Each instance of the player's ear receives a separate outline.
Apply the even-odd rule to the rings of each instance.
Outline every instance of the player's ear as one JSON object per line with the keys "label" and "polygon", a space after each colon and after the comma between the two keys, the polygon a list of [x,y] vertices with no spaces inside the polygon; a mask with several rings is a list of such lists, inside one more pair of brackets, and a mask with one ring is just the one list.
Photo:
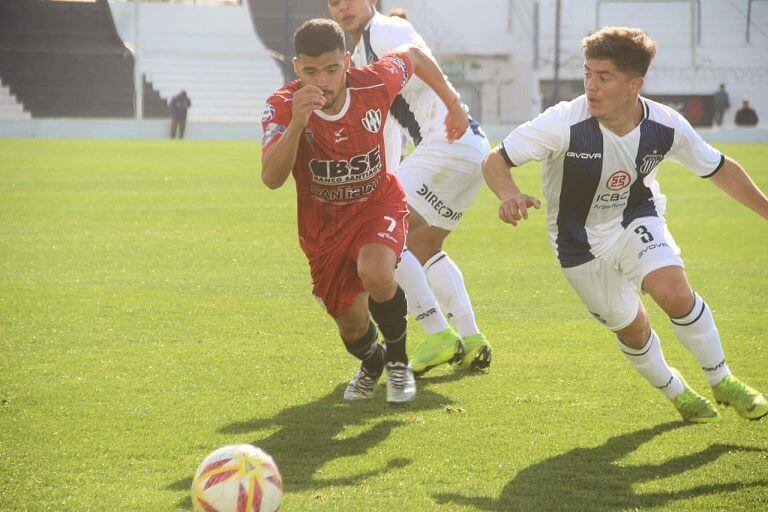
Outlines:
{"label": "player's ear", "polygon": [[346,51],[345,54],[345,61],[344,65],[345,69],[346,70],[350,69],[351,63],[351,53],[348,51]]}
{"label": "player's ear", "polygon": [[293,69],[294,67],[294,72],[297,77],[299,76],[299,64],[297,56],[292,59]]}
{"label": "player's ear", "polygon": [[631,91],[634,94],[639,94],[644,84],[644,77],[640,76],[634,78],[630,81]]}

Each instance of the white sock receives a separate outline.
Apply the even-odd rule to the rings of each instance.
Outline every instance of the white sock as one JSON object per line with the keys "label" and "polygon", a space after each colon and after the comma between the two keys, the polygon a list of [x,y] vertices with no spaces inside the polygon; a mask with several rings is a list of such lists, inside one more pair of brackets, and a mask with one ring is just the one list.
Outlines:
{"label": "white sock", "polygon": [[405,292],[408,304],[408,313],[419,322],[427,335],[433,334],[448,328],[449,326],[439,307],[438,302],[427,281],[424,270],[416,257],[406,249],[402,254],[396,270],[396,279],[398,283]]}
{"label": "white sock", "polygon": [[709,307],[698,294],[694,293],[695,302],[691,311],[686,316],[679,318],[670,318],[674,332],[683,345],[693,354],[705,374],[707,380],[711,386],[717,384],[726,376],[732,375],[726,363],[720,338]]}
{"label": "white sock", "polygon": [[645,346],[640,349],[628,348],[617,336],[617,340],[620,349],[635,369],[639,373],[652,385],[661,391],[667,398],[671,399],[683,392],[684,388],[682,382],[672,371],[665,361],[659,339],[652,329],[649,338]]}
{"label": "white sock", "polygon": [[466,290],[462,274],[457,266],[444,251],[440,251],[432,257],[425,263],[424,267],[427,280],[445,314],[451,319],[459,335],[463,338],[479,333],[469,297]]}

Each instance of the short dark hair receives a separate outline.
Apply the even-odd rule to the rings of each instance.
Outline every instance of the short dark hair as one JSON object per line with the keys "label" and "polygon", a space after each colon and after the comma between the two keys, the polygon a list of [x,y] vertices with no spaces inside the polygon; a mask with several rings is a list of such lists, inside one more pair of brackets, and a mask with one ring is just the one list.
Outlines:
{"label": "short dark hair", "polygon": [[394,8],[389,12],[388,16],[393,17],[398,17],[407,20],[409,19],[405,10],[401,8]]}
{"label": "short dark hair", "polygon": [[294,49],[297,56],[301,54],[313,57],[317,57],[324,53],[336,50],[345,50],[345,41],[343,32],[340,26],[334,20],[319,18],[315,18],[304,22],[296,31],[294,35]]}
{"label": "short dark hair", "polygon": [[625,27],[605,27],[599,31],[582,39],[582,45],[586,59],[610,59],[620,71],[635,73],[644,77],[656,52],[656,44],[643,30]]}

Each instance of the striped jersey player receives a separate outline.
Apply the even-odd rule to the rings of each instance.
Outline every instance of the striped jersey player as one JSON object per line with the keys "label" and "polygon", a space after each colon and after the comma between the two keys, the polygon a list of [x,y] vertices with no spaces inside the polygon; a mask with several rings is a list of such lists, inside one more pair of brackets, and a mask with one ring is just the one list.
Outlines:
{"label": "striped jersey player", "polygon": [[710,307],[690,288],[678,247],[668,229],[663,216],[667,202],[656,179],[659,163],[665,159],[678,162],[702,178],[709,180],[740,202],[768,220],[768,199],[754,184],[739,164],[705,143],[678,112],[640,96],[645,74],[656,51],[656,45],[642,30],[609,26],[583,40],[585,94],[573,101],[561,103],[512,131],[484,162],[485,180],[501,200],[499,217],[515,226],[540,201],[519,191],[508,169],[534,160],[543,162],[542,176],[550,238],[563,273],[594,318],[615,334],[620,348],[637,372],[670,399],[686,422],[716,422],[723,418],[711,402],[691,389],[679,373],[666,363],[657,334],[652,329],[638,291],[646,292],[669,317],[676,336],[696,358],[718,402],[733,406],[743,418],[754,419],[768,414],[768,404],[762,394],[731,375]]}
{"label": "striped jersey player", "polygon": [[[417,374],[444,363],[454,362],[458,368],[484,368],[490,365],[491,347],[477,325],[471,302],[460,270],[443,249],[443,241],[457,226],[461,218],[476,196],[482,184],[481,162],[489,150],[489,144],[478,123],[470,118],[470,128],[458,139],[450,143],[443,134],[442,121],[449,110],[461,110],[465,108],[460,101],[447,105],[422,81],[417,77],[409,81],[392,104],[386,128],[386,157],[389,168],[394,171],[404,188],[411,217],[406,249],[398,267],[397,278],[407,294],[411,315],[419,321],[427,336],[412,355],[411,363]],[[409,22],[399,17],[386,16],[377,12],[375,0],[328,0],[329,12],[356,44],[353,59],[356,67],[364,67],[404,44],[416,45],[431,57],[431,53],[424,40]],[[401,162],[401,129],[416,146],[416,150]],[[456,331],[450,327],[447,318],[451,319]]]}

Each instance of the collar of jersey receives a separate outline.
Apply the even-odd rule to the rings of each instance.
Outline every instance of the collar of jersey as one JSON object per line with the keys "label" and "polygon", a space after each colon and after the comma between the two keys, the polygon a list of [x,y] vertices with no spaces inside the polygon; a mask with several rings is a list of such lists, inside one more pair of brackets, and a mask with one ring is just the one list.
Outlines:
{"label": "collar of jersey", "polygon": [[333,115],[326,114],[322,110],[318,109],[313,111],[317,116],[324,120],[329,121],[336,121],[342,118],[346,114],[348,110],[350,105],[351,99],[350,89],[346,87],[345,91],[346,97],[345,102],[341,110],[337,114]]}

